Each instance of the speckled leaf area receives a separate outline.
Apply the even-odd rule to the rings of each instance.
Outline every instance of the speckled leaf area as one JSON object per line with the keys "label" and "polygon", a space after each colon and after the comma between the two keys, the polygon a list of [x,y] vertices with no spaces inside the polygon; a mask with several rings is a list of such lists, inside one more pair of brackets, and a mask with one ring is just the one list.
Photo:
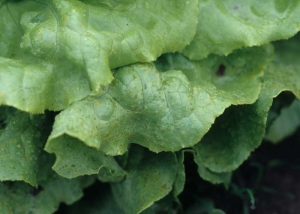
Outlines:
{"label": "speckled leaf area", "polygon": [[[156,152],[165,151],[176,151],[186,147],[192,146],[198,142],[209,129],[216,117],[220,115],[231,104],[253,103],[259,95],[261,83],[261,76],[270,56],[268,46],[241,51],[225,59],[212,57],[193,67],[193,74],[200,73],[193,83],[185,76],[186,71],[172,70],[165,72],[158,72],[153,64],[136,64],[118,69],[115,73],[115,79],[104,94],[97,97],[90,97],[75,103],[56,117],[55,123],[47,144],[46,149],[53,143],[65,134],[80,140],[89,146],[99,149],[109,155],[117,155],[125,153],[130,143],[136,143]],[[223,64],[228,65],[225,75],[220,76],[216,73]],[[235,89],[242,88],[245,84],[249,86],[247,92]],[[257,59],[251,64],[244,63],[253,58]],[[202,80],[201,76],[207,78]]]}

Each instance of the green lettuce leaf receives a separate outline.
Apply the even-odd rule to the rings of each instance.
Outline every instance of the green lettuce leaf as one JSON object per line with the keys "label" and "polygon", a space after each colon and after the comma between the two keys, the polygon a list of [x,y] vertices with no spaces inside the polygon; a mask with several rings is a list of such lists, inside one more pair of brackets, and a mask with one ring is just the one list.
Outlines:
{"label": "green lettuce leaf", "polygon": [[194,156],[194,160],[198,167],[197,169],[198,173],[201,178],[214,184],[224,184],[227,189],[230,185],[232,174],[231,172],[214,172],[209,169],[210,168],[205,167],[202,161],[201,156],[197,153],[199,153],[199,151],[195,149]]}
{"label": "green lettuce leaf", "polygon": [[[69,60],[59,51],[50,51],[45,55],[40,55],[36,56],[29,53],[31,51],[20,48],[25,31],[25,18],[28,22],[41,11],[48,10],[46,2],[42,3],[34,1],[7,1],[3,0],[0,9],[0,26],[1,32],[6,32],[0,34],[0,105],[9,105],[31,113],[42,113],[45,109],[56,110],[66,109],[74,100],[79,100],[91,94],[90,84],[87,75],[82,67],[78,66],[73,62]],[[42,47],[35,47],[35,50],[43,51]],[[53,35],[53,32],[47,31],[45,34]]]}
{"label": "green lettuce leaf", "polygon": [[43,2],[33,1],[8,1],[0,0],[0,30],[6,34],[0,34],[0,49],[4,50],[0,55],[0,104],[9,105],[31,113],[42,113],[45,109],[58,111],[66,108],[74,101],[79,100],[94,93],[101,93],[106,85],[112,81],[113,75],[109,69],[138,62],[147,62],[155,60],[161,54],[167,52],[174,52],[184,48],[192,39],[195,33],[197,23],[198,9],[196,0],[185,2],[175,0],[145,2],[141,0],[124,2],[104,1],[99,2],[91,1],[49,0]]}
{"label": "green lettuce leaf", "polygon": [[228,0],[207,0],[203,1],[199,1],[199,6],[200,10],[199,17],[199,21],[196,36],[189,46],[183,50],[183,54],[194,60],[199,60],[205,58],[210,54],[226,55],[230,53],[234,50],[242,47],[257,46],[277,40],[290,38],[298,32],[300,28],[300,5],[298,0],[268,0],[260,1],[256,0],[252,1]]}
{"label": "green lettuce leaf", "polygon": [[251,152],[258,147],[261,143],[265,133],[268,112],[272,104],[273,98],[283,91],[291,91],[299,100],[300,96],[300,78],[299,80],[300,70],[299,55],[300,39],[299,35],[290,40],[279,42],[275,44],[275,50],[276,56],[274,61],[268,67],[264,75],[264,81],[261,94],[258,99],[254,104],[231,107],[222,115],[216,121],[210,130],[194,148],[197,154],[195,159],[201,159],[204,166],[215,172],[229,172],[240,166],[243,161],[247,159]]}
{"label": "green lettuce leaf", "polygon": [[144,146],[155,152],[166,151],[177,151],[183,148],[195,145],[209,129],[216,117],[220,115],[228,106],[255,102],[260,92],[262,72],[269,60],[272,51],[268,45],[264,47],[241,50],[227,57],[212,57],[200,62],[191,62],[179,55],[174,57],[182,58],[180,66],[174,65],[176,69],[178,68],[182,70],[170,70],[166,72],[158,72],[153,64],[136,64],[118,69],[115,73],[115,79],[104,94],[84,99],[73,104],[57,116],[52,132],[47,144],[46,149],[63,135],[67,135],[79,139],[89,146],[99,149],[109,155],[119,155],[125,153],[129,144],[134,143]]}
{"label": "green lettuce leaf", "polygon": [[18,214],[29,213],[38,214],[36,213],[50,214],[54,213],[58,208],[60,203],[63,202],[67,204],[71,204],[80,199],[83,195],[82,189],[86,187],[93,183],[94,179],[95,178],[89,177],[90,178],[84,177],[70,180],[56,175],[57,174],[52,174],[48,179],[44,181],[39,184],[39,188],[35,188],[29,185],[22,182],[0,182],[0,201],[1,213],[10,214]]}
{"label": "green lettuce leaf", "polygon": [[125,169],[128,173],[128,174],[124,180],[120,182],[111,184],[114,197],[118,205],[125,213],[132,214],[139,213],[149,207],[155,202],[163,198],[171,192],[175,181],[178,167],[176,155],[173,153],[164,153],[154,154],[141,147],[131,147],[129,153],[129,157],[127,165]]}
{"label": "green lettuce leaf", "polygon": [[[109,185],[104,185],[99,183],[92,186],[93,190],[91,191],[89,190],[87,194],[84,195],[83,199],[69,206],[63,207],[65,208],[60,211],[65,214],[80,214],[84,213],[91,214],[124,214],[124,211],[120,209],[115,200],[112,193],[111,189]],[[175,210],[173,200],[172,194],[169,194],[164,198],[160,200],[153,203],[150,207],[140,213],[144,214],[165,213],[168,213]]]}
{"label": "green lettuce leaf", "polygon": [[72,138],[68,136],[63,136],[53,143],[48,145],[45,151],[51,152],[55,151],[56,157],[56,161],[53,168],[58,174],[69,179],[84,175],[98,174],[98,178],[102,181],[107,182],[120,181],[127,173],[121,168],[113,157],[105,155],[104,153],[98,150],[88,147],[80,142],[79,140]]}
{"label": "green lettuce leaf", "polygon": [[285,108],[283,108],[278,116],[271,124],[265,136],[265,139],[274,143],[277,143],[281,141],[285,138],[291,135],[296,131],[299,126],[300,128],[300,100],[294,100],[291,105]]}
{"label": "green lettuce leaf", "polygon": [[176,153],[177,159],[177,173],[176,178],[174,184],[173,191],[173,195],[176,197],[181,193],[183,192],[186,178],[184,162],[184,153],[187,151],[184,151]]}
{"label": "green lettuce leaf", "polygon": [[54,157],[43,151],[43,149],[47,138],[50,133],[53,116],[50,114],[34,116],[19,111],[17,114],[10,119],[0,136],[0,181],[15,180],[19,180],[24,181],[34,186],[37,186],[39,180],[44,179],[46,177],[48,170],[54,162]]}
{"label": "green lettuce leaf", "polygon": [[213,125],[206,135],[202,138],[200,142],[193,147],[195,151],[195,160],[197,163],[201,162],[201,168],[203,166],[216,173],[225,173],[230,172],[237,168],[249,157],[250,153],[260,145],[265,131],[266,119],[272,100],[265,101],[259,99],[255,104],[249,105],[233,106],[225,110],[224,114],[217,118]]}

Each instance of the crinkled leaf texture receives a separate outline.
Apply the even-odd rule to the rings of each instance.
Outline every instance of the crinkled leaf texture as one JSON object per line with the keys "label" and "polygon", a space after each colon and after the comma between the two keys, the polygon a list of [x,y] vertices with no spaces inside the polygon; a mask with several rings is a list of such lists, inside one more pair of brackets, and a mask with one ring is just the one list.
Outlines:
{"label": "crinkled leaf texture", "polygon": [[264,82],[261,93],[258,100],[254,104],[230,107],[225,113],[218,118],[210,130],[194,148],[196,153],[195,158],[201,160],[203,165],[212,171],[220,173],[225,172],[229,172],[236,169],[243,161],[247,159],[251,152],[260,145],[265,133],[268,112],[272,104],[273,98],[283,91],[291,91],[299,100],[300,96],[300,74],[299,53],[300,41],[299,35],[290,40],[275,43],[275,60],[268,67],[264,75]]}
{"label": "crinkled leaf texture", "polygon": [[138,62],[149,62],[154,60],[163,53],[177,51],[184,48],[192,39],[196,30],[198,11],[198,1],[194,0],[186,2],[177,0],[155,1],[132,0],[123,2],[105,1],[98,2],[94,1],[50,0],[41,2],[37,1],[12,1],[0,0],[0,31],[6,33],[0,33],[0,104],[9,105],[31,113],[42,113],[45,109],[58,111],[66,108],[74,101],[79,100],[94,93],[102,93],[104,87],[112,81],[113,77],[110,69]]}
{"label": "crinkled leaf texture", "polygon": [[[177,151],[183,148],[195,145],[209,129],[214,121],[228,106],[255,102],[260,92],[262,72],[269,60],[272,51],[269,46],[239,50],[228,57],[220,57],[214,56],[199,62],[192,62],[180,55],[174,55],[175,59],[180,58],[180,65],[174,65],[174,69],[178,68],[183,71],[171,70],[164,72],[158,72],[153,64],[136,64],[118,69],[115,73],[115,79],[104,94],[86,98],[73,104],[57,116],[53,129],[46,146],[46,150],[65,134],[83,141],[86,145],[99,149],[109,155],[119,155],[125,153],[130,143],[136,143],[156,152],[165,151]],[[220,75],[218,70],[224,66],[226,70],[224,74]],[[169,67],[168,62],[159,67]],[[52,152],[56,153],[56,149],[52,147]]]}
{"label": "crinkled leaf texture", "polygon": [[256,46],[269,43],[269,42],[281,39],[286,39],[296,34],[300,28],[300,2],[297,0],[266,0],[262,1],[256,0],[249,1],[231,0],[205,0],[199,2],[200,13],[199,14],[199,21],[196,36],[189,46],[183,50],[183,54],[194,60],[199,60],[205,58],[211,54],[227,55],[236,49],[243,47]]}

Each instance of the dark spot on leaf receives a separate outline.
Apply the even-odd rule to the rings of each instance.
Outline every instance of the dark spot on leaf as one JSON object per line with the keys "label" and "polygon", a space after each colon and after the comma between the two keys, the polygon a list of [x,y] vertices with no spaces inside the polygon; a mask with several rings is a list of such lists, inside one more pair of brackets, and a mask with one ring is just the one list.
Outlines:
{"label": "dark spot on leaf", "polygon": [[219,76],[224,76],[225,75],[225,71],[226,69],[225,65],[221,64],[218,68],[217,72],[216,70],[216,75]]}
{"label": "dark spot on leaf", "polygon": [[233,9],[235,10],[235,11],[239,9],[239,6],[235,5]]}

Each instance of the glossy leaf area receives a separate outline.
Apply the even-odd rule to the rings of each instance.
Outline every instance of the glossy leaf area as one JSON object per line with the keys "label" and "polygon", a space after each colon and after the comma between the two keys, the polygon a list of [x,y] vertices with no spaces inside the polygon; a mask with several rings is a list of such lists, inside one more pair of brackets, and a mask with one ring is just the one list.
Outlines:
{"label": "glossy leaf area", "polygon": [[245,1],[235,0],[203,0],[199,2],[200,13],[199,14],[199,21],[196,36],[190,45],[181,52],[192,60],[199,60],[205,58],[210,54],[227,55],[237,48],[248,47],[263,45],[276,40],[289,38],[295,35],[300,29],[300,2],[297,0],[266,0],[262,1],[258,0]]}
{"label": "glossy leaf area", "polygon": [[[191,62],[182,56],[174,55],[174,62],[183,65],[176,70],[172,70],[173,64],[163,60],[158,67],[168,67],[167,72],[158,72],[153,64],[136,64],[118,69],[115,73],[115,79],[104,94],[84,99],[75,103],[56,117],[54,126],[46,147],[46,151],[57,153],[58,149],[51,145],[65,135],[78,139],[87,145],[98,149],[109,155],[119,155],[125,153],[130,143],[136,143],[156,152],[165,151],[177,151],[183,148],[195,145],[210,128],[216,117],[223,113],[224,109],[231,105],[248,104],[255,102],[260,92],[262,73],[272,55],[272,49],[268,46],[241,50],[227,57],[218,57],[214,56],[199,62]],[[226,70],[224,74],[220,75],[218,70],[224,66]]]}
{"label": "glossy leaf area", "polygon": [[93,1],[51,0],[43,1],[12,1],[0,0],[0,30],[5,33],[0,33],[0,104],[13,106],[19,109],[32,113],[42,113],[45,109],[58,111],[66,108],[73,102],[81,99],[89,95],[102,93],[104,88],[114,79],[110,69],[138,62],[151,62],[164,52],[173,52],[183,49],[192,39],[195,33],[198,13],[197,1],[193,0],[186,2],[169,0],[165,1],[125,1],[121,2],[109,1]]}

